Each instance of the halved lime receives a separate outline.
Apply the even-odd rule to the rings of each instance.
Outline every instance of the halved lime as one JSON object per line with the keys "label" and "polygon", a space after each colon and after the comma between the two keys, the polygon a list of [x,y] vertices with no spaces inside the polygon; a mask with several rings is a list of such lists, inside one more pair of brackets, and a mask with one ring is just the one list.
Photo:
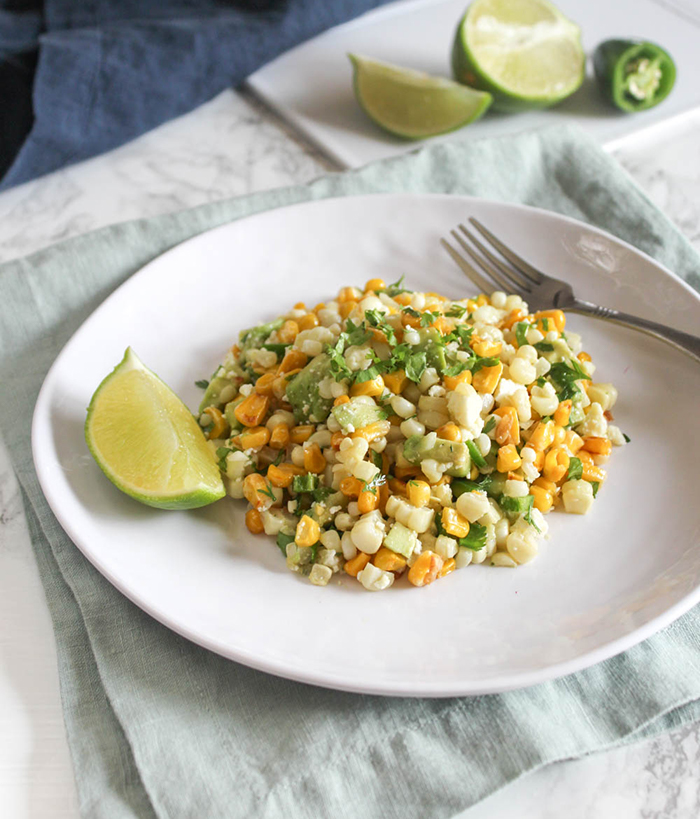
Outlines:
{"label": "halved lime", "polygon": [[121,490],[140,502],[162,509],[189,509],[207,505],[224,496],[225,492],[219,468],[201,429],[186,406],[154,373],[148,370],[129,347],[123,359],[98,387],[90,401],[85,427],[86,440],[91,453],[106,476]]}
{"label": "halved lime", "polygon": [[358,102],[368,116],[377,124],[394,135],[407,139],[421,139],[437,135],[461,128],[481,116],[491,103],[491,94],[468,88],[453,81],[356,55],[350,54],[354,69],[354,89]]}
{"label": "halved lime", "polygon": [[461,83],[490,92],[494,100],[494,108],[513,111],[551,106],[572,94],[583,82],[585,71],[585,55],[581,43],[579,27],[569,20],[548,0],[475,0],[468,8],[458,26],[453,45],[452,64],[455,78]]}

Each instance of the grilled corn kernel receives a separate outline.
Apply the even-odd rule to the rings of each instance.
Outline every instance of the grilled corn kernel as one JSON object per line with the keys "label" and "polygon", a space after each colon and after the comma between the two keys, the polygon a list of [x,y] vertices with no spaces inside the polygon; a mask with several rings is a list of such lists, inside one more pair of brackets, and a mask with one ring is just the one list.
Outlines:
{"label": "grilled corn kernel", "polygon": [[369,442],[371,442],[379,438],[386,436],[392,425],[387,421],[381,420],[372,423],[355,431],[351,436],[353,438],[363,438]]}
{"label": "grilled corn kernel", "polygon": [[384,381],[381,375],[377,375],[376,378],[358,383],[354,383],[351,388],[350,393],[353,396],[379,396],[384,390]]}
{"label": "grilled corn kernel", "polygon": [[449,558],[444,561],[442,569],[439,572],[437,576],[441,578],[454,571],[456,567],[456,562],[455,558]]}
{"label": "grilled corn kernel", "polygon": [[544,451],[553,443],[554,437],[554,428],[555,424],[551,421],[545,422],[540,421],[537,424],[527,444],[534,449]]}
{"label": "grilled corn kernel", "polygon": [[399,394],[403,391],[407,383],[407,378],[405,370],[401,369],[383,375],[385,385],[392,393]]}
{"label": "grilled corn kernel", "polygon": [[511,406],[504,406],[495,410],[493,414],[501,417],[495,429],[495,439],[501,446],[510,444],[517,445],[520,443],[520,431],[518,415],[515,407]]}
{"label": "grilled corn kernel", "polygon": [[409,570],[408,575],[408,580],[415,586],[420,587],[428,585],[434,581],[438,576],[443,567],[444,563],[443,559],[434,552],[427,550],[420,554],[413,565]]}
{"label": "grilled corn kernel", "polygon": [[211,439],[216,439],[221,438],[228,429],[228,425],[223,415],[220,410],[214,407],[208,407],[206,412],[212,420],[212,426],[207,430],[208,438]]}
{"label": "grilled corn kernel", "polygon": [[563,443],[569,450],[573,454],[577,454],[583,445],[583,440],[577,433],[572,430],[567,430]]}
{"label": "grilled corn kernel", "polygon": [[235,407],[234,414],[237,420],[246,427],[255,427],[261,425],[269,409],[270,401],[269,397],[253,392]]}
{"label": "grilled corn kernel", "polygon": [[366,514],[378,508],[379,502],[378,492],[364,489],[359,493],[358,500],[358,509],[361,514]]}
{"label": "grilled corn kernel", "polygon": [[297,546],[306,547],[312,546],[319,541],[320,533],[320,527],[317,521],[307,515],[303,515],[297,525],[295,536],[295,542]]}
{"label": "grilled corn kernel", "polygon": [[566,322],[566,318],[564,314],[560,309],[538,311],[533,315],[537,323],[538,329],[545,333],[555,329],[559,332],[563,332]]}
{"label": "grilled corn kernel", "polygon": [[354,300],[348,300],[339,304],[339,313],[342,319],[346,319],[353,311],[358,305],[358,302]]}
{"label": "grilled corn kernel", "polygon": [[260,376],[255,383],[255,391],[260,394],[270,396],[273,392],[273,386],[277,376],[276,372],[268,372]]}
{"label": "grilled corn kernel", "polygon": [[441,517],[442,527],[448,534],[458,538],[466,537],[469,531],[469,523],[467,519],[459,513],[455,508],[443,508]]}
{"label": "grilled corn kernel", "polygon": [[449,335],[452,331],[454,327],[453,323],[448,319],[442,316],[440,316],[430,325],[435,329],[442,335]]}
{"label": "grilled corn kernel", "polygon": [[481,394],[491,394],[494,392],[503,372],[503,366],[500,361],[494,367],[484,367],[477,372],[472,378],[472,384],[476,391]]}
{"label": "grilled corn kernel", "polygon": [[299,325],[293,320],[287,320],[278,331],[278,336],[281,343],[286,344],[292,344],[300,331]]}
{"label": "grilled corn kernel", "polygon": [[290,439],[291,443],[299,445],[302,444],[309,439],[315,430],[314,425],[297,425],[290,430]]}
{"label": "grilled corn kernel", "polygon": [[543,477],[546,479],[556,483],[566,476],[569,467],[570,459],[565,447],[558,447],[552,449],[546,453],[543,471]]}
{"label": "grilled corn kernel", "polygon": [[384,546],[382,546],[373,557],[372,561],[376,567],[385,571],[400,571],[405,567],[407,562],[405,557],[396,553]]}
{"label": "grilled corn kernel", "polygon": [[358,573],[363,570],[370,560],[371,556],[364,552],[358,551],[357,556],[345,562],[344,569],[349,576],[357,577]]}
{"label": "grilled corn kernel", "polygon": [[606,474],[604,470],[592,463],[584,463],[582,469],[582,477],[585,481],[602,483],[606,478]]}
{"label": "grilled corn kernel", "polygon": [[591,356],[586,352],[582,351],[577,355],[577,359],[582,362],[591,362],[592,360]]}
{"label": "grilled corn kernel", "polygon": [[319,445],[314,443],[304,449],[303,457],[304,461],[304,467],[309,473],[318,474],[324,472],[327,464]]}
{"label": "grilled corn kernel", "polygon": [[252,507],[258,510],[268,506],[270,501],[269,493],[271,492],[266,479],[260,473],[253,473],[245,477],[243,484],[244,497],[248,500]]}
{"label": "grilled corn kernel", "polygon": [[543,513],[549,512],[553,504],[553,496],[551,492],[549,492],[540,486],[532,485],[530,488],[530,493],[534,499],[533,504],[536,509]]}
{"label": "grilled corn kernel", "polygon": [[319,321],[317,316],[313,312],[309,312],[303,316],[298,319],[297,323],[300,331],[313,329],[319,325]]}
{"label": "grilled corn kernel", "polygon": [[264,426],[252,427],[240,434],[240,443],[242,449],[257,449],[266,445],[270,439],[270,431]]}
{"label": "grilled corn kernel", "polygon": [[279,423],[273,430],[270,437],[269,445],[272,449],[279,450],[286,448],[290,441],[290,427],[285,423]]}
{"label": "grilled corn kernel", "polygon": [[458,385],[463,383],[468,384],[472,384],[472,374],[470,370],[465,370],[462,372],[455,376],[445,376],[443,382],[447,390],[456,390]]}
{"label": "grilled corn kernel", "polygon": [[518,469],[522,462],[521,458],[513,444],[508,444],[499,448],[497,458],[497,471],[504,473],[509,471]]}
{"label": "grilled corn kernel", "polygon": [[424,481],[418,480],[412,480],[408,482],[407,488],[409,501],[413,506],[420,507],[427,506],[430,500],[431,492],[430,485]]}
{"label": "grilled corn kernel", "polygon": [[351,476],[343,479],[340,483],[340,491],[346,496],[356,498],[358,497],[363,488],[363,483],[357,478]]}
{"label": "grilled corn kernel", "polygon": [[342,304],[349,301],[356,301],[362,295],[359,290],[353,287],[343,287],[339,292],[337,299],[338,303]]}
{"label": "grilled corn kernel", "polygon": [[294,476],[304,474],[304,469],[291,463],[283,463],[279,465],[270,464],[267,473],[267,477],[272,485],[279,488],[287,488],[292,484]]}
{"label": "grilled corn kernel", "polygon": [[299,368],[303,368],[308,363],[308,356],[299,350],[293,349],[288,349],[284,356],[284,357],[278,368],[278,375],[288,374]]}
{"label": "grilled corn kernel", "polygon": [[245,522],[249,531],[254,534],[260,534],[264,532],[264,527],[262,517],[260,513],[257,509],[252,508],[247,511],[245,517]]}
{"label": "grilled corn kernel", "polygon": [[555,423],[563,428],[568,424],[572,406],[571,398],[561,402],[560,402],[552,417]]}
{"label": "grilled corn kernel", "polygon": [[595,437],[591,436],[583,439],[583,445],[582,449],[590,453],[598,455],[609,456],[612,450],[612,444],[608,439],[600,437]]}
{"label": "grilled corn kernel", "polygon": [[470,341],[470,345],[477,355],[482,357],[499,356],[502,350],[502,342],[496,342],[476,336]]}

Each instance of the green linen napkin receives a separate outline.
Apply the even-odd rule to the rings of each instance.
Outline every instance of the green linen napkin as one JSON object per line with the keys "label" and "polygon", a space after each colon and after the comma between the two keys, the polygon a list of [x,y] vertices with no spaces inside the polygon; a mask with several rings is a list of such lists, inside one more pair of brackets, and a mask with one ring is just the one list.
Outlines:
{"label": "green linen napkin", "polygon": [[24,496],[32,539],[56,633],[63,705],[83,815],[91,817],[153,817],[177,819],[228,817],[343,817],[419,819],[453,816],[525,772],[556,760],[577,757],[667,730],[700,717],[700,606],[631,651],[566,678],[507,694],[443,700],[386,698],[341,693],[286,681],[225,660],[172,633],[131,604],[90,565],[57,524],[39,488],[30,455],[29,420],[42,380],[61,347],[98,304],[131,274],[170,247],[208,228],[264,210],[311,199],[377,192],[447,192],[536,205],[599,225],[649,253],[700,290],[699,259],[690,245],[609,157],[578,130],[559,128],[500,139],[432,147],[353,172],[327,176],[311,184],[206,205],[190,211],[116,225],[60,244],[0,268],[0,420]]}

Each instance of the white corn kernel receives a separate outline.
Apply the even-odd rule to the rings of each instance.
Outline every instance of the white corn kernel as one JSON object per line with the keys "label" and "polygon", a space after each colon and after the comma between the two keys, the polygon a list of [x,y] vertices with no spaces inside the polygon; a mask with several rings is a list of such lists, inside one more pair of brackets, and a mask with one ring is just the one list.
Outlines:
{"label": "white corn kernel", "polygon": [[471,523],[478,521],[481,517],[489,512],[490,507],[489,500],[485,492],[479,491],[464,492],[457,498],[456,505],[457,511]]}
{"label": "white corn kernel", "polygon": [[394,573],[382,570],[370,563],[368,563],[363,570],[358,573],[357,578],[367,591],[381,591],[390,587],[394,581]]}
{"label": "white corn kernel", "polygon": [[334,523],[337,529],[341,531],[346,531],[352,528],[354,522],[351,516],[346,512],[340,512],[335,518]]}
{"label": "white corn kernel", "polygon": [[471,549],[465,548],[459,548],[457,553],[455,557],[456,564],[456,568],[459,569],[463,568],[468,565],[472,562],[473,553]]}
{"label": "white corn kernel", "polygon": [[519,384],[524,385],[528,385],[535,381],[537,377],[535,365],[524,358],[516,357],[510,365],[509,370],[509,378]]}
{"label": "white corn kernel", "polygon": [[327,549],[336,552],[341,551],[341,541],[340,536],[336,530],[325,530],[321,533],[320,540],[321,544]]}
{"label": "white corn kernel", "polygon": [[529,562],[537,556],[538,552],[537,542],[534,538],[523,532],[517,531],[513,531],[508,536],[506,543],[507,553],[519,564],[524,564]]}
{"label": "white corn kernel", "polygon": [[457,541],[453,538],[443,535],[441,535],[436,538],[434,549],[437,554],[445,560],[453,557],[457,554],[458,546]]}
{"label": "white corn kernel", "polygon": [[425,434],[425,426],[414,417],[401,422],[400,427],[401,433],[407,438],[408,438],[414,435],[421,435]]}
{"label": "white corn kernel", "polygon": [[354,525],[352,531],[352,540],[357,549],[368,554],[375,554],[381,545],[385,534],[385,523],[380,512],[375,510],[362,516]]}
{"label": "white corn kernel", "polygon": [[515,480],[506,480],[504,486],[504,495],[515,498],[520,497],[526,497],[529,493],[529,489],[527,484],[525,481]]}
{"label": "white corn kernel", "polygon": [[582,480],[571,480],[563,483],[561,495],[566,513],[581,514],[586,514],[593,504],[594,499],[592,485],[588,481]]}
{"label": "white corn kernel", "polygon": [[518,564],[510,555],[503,552],[498,552],[492,556],[491,565],[499,567],[505,567],[514,568],[518,566]]}
{"label": "white corn kernel", "polygon": [[333,573],[331,568],[325,565],[321,565],[316,562],[312,567],[309,576],[309,580],[313,585],[322,586],[326,586],[331,578]]}

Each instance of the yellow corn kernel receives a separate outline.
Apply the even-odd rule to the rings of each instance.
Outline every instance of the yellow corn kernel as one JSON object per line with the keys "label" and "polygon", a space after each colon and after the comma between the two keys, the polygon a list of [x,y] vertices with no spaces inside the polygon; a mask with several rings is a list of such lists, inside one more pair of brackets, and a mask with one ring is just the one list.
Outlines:
{"label": "yellow corn kernel", "polygon": [[394,394],[399,395],[403,390],[406,385],[407,381],[405,370],[401,369],[393,372],[384,374],[383,378],[385,386]]}
{"label": "yellow corn kernel", "polygon": [[228,425],[223,415],[220,410],[214,407],[210,407],[206,409],[206,412],[212,420],[212,426],[207,430],[208,438],[211,439],[216,439],[221,438],[228,429]]}
{"label": "yellow corn kernel", "polygon": [[262,517],[257,509],[252,508],[247,511],[245,517],[245,522],[249,531],[254,534],[259,534],[264,532],[264,527]]}
{"label": "yellow corn kernel", "polygon": [[318,304],[314,306],[311,312],[316,314],[321,310],[326,308],[326,304],[324,303],[318,303]]}
{"label": "yellow corn kernel", "polygon": [[577,456],[583,464],[589,463],[587,464],[594,464],[593,458],[592,454],[584,450],[580,450],[577,454]]}
{"label": "yellow corn kernel", "polygon": [[303,316],[298,319],[297,323],[300,331],[313,329],[319,325],[319,321],[317,316],[313,312],[309,312]]}
{"label": "yellow corn kernel", "polygon": [[362,571],[369,562],[371,556],[365,552],[358,551],[357,555],[353,558],[347,561],[344,566],[344,569],[347,574],[356,578],[360,571]]}
{"label": "yellow corn kernel", "polygon": [[267,471],[267,477],[272,485],[279,488],[288,488],[292,484],[294,476],[304,474],[304,470],[291,463],[282,463],[278,465],[270,464]]}
{"label": "yellow corn kernel", "polygon": [[279,450],[285,449],[290,442],[290,427],[285,423],[279,423],[273,430],[270,437],[269,445],[272,449]]}
{"label": "yellow corn kernel", "polygon": [[386,287],[384,280],[380,278],[372,278],[366,282],[364,289],[365,293],[371,290],[374,291],[380,290],[384,290]]}
{"label": "yellow corn kernel", "polygon": [[553,497],[552,493],[547,491],[540,486],[532,485],[530,488],[530,493],[533,497],[533,503],[534,507],[544,514],[552,508],[553,502]]}
{"label": "yellow corn kernel", "polygon": [[[545,333],[551,330],[556,329],[559,333],[564,330],[566,322],[566,318],[563,312],[557,309],[550,310],[538,311],[533,315],[538,325],[538,329]],[[541,321],[546,318],[549,321]]]}
{"label": "yellow corn kernel", "polygon": [[453,331],[454,327],[453,322],[443,316],[440,316],[430,325],[435,329],[442,335],[449,335]]}
{"label": "yellow corn kernel", "polygon": [[476,301],[478,307],[488,305],[489,301],[488,297],[484,294],[482,293],[478,295]]}
{"label": "yellow corn kernel", "polygon": [[294,305],[294,309],[297,310],[305,310],[307,309],[305,303],[300,301]]}
{"label": "yellow corn kernel", "polygon": [[504,473],[509,471],[518,469],[521,465],[522,462],[514,444],[508,444],[499,448],[497,458],[497,471]]}
{"label": "yellow corn kernel", "polygon": [[297,546],[304,547],[310,547],[318,542],[320,535],[320,528],[319,523],[309,516],[305,514],[301,518],[297,526],[295,534],[295,542]]}
{"label": "yellow corn kernel", "polygon": [[293,343],[300,330],[299,326],[295,320],[286,320],[282,326],[278,331],[278,336],[281,343],[285,344],[289,344]]}
{"label": "yellow corn kernel", "polygon": [[430,485],[424,481],[418,480],[412,480],[408,482],[407,488],[409,501],[413,506],[420,507],[427,506],[430,500],[431,491],[430,489]]}
{"label": "yellow corn kernel", "polygon": [[455,570],[456,566],[456,562],[455,558],[449,558],[444,561],[442,569],[439,571],[438,576],[440,578],[444,577]]}
{"label": "yellow corn kernel", "polygon": [[380,396],[384,389],[384,380],[380,374],[376,378],[358,383],[353,384],[349,393],[353,396]]}
{"label": "yellow corn kernel", "polygon": [[466,537],[469,531],[469,521],[459,513],[456,509],[447,507],[443,509],[441,517],[442,527],[448,534],[458,538]]}
{"label": "yellow corn kernel", "polygon": [[253,392],[235,407],[234,414],[237,420],[246,427],[255,427],[261,425],[268,411],[270,403],[270,397]]}
{"label": "yellow corn kernel", "polygon": [[559,487],[553,482],[548,480],[543,477],[538,477],[532,484],[541,488],[553,495],[556,495],[559,491]]}
{"label": "yellow corn kernel", "polygon": [[337,431],[331,434],[331,446],[334,450],[338,450],[342,441],[346,437],[341,431]]}
{"label": "yellow corn kernel", "polygon": [[269,493],[270,491],[267,480],[259,473],[253,473],[245,477],[243,484],[243,489],[244,495],[252,507],[258,510],[269,504]]}
{"label": "yellow corn kernel", "polygon": [[482,357],[495,356],[500,355],[502,348],[502,342],[495,342],[476,336],[471,339],[470,344],[471,347],[477,355]]}
{"label": "yellow corn kernel", "polygon": [[582,479],[592,482],[603,482],[606,477],[605,471],[593,463],[583,463],[582,470]]}
{"label": "yellow corn kernel", "polygon": [[354,300],[348,300],[339,304],[339,313],[342,319],[346,319],[353,311],[358,305],[358,302]]}
{"label": "yellow corn kernel", "polygon": [[523,320],[527,316],[527,312],[523,308],[519,308],[511,311],[504,319],[501,323],[501,329],[510,329],[518,322]]}
{"label": "yellow corn kernel", "polygon": [[417,329],[421,327],[421,320],[420,316],[414,316],[406,312],[401,312],[401,322],[403,327],[408,327],[412,328]]}
{"label": "yellow corn kernel", "polygon": [[364,489],[359,493],[358,500],[358,507],[360,514],[366,514],[378,508],[379,502],[378,492]]}
{"label": "yellow corn kernel", "polygon": [[361,294],[356,288],[352,287],[343,287],[339,292],[337,299],[338,303],[341,304],[352,300],[356,301]]}
{"label": "yellow corn kernel", "polygon": [[470,300],[467,300],[467,309],[468,313],[470,313],[477,309],[478,306],[476,300],[472,299],[468,299]]}
{"label": "yellow corn kernel", "polygon": [[241,449],[257,449],[267,444],[270,439],[270,431],[264,426],[257,426],[259,427],[249,428],[240,434]]}
{"label": "yellow corn kernel", "polygon": [[273,386],[277,376],[276,372],[267,372],[260,376],[255,383],[255,390],[258,394],[270,396],[273,392]]}
{"label": "yellow corn kernel", "polygon": [[555,425],[553,421],[544,422],[539,421],[528,441],[528,445],[535,450],[545,451],[553,443],[554,437],[554,429]]}
{"label": "yellow corn kernel", "polygon": [[391,428],[391,424],[385,420],[381,420],[372,423],[355,431],[351,436],[353,438],[363,438],[369,442],[371,442],[387,435]]}
{"label": "yellow corn kernel", "polygon": [[384,546],[382,546],[374,556],[372,562],[378,568],[385,571],[401,571],[406,565],[407,559]]}
{"label": "yellow corn kernel", "polygon": [[567,399],[567,400],[560,402],[552,417],[555,423],[564,428],[568,423],[572,407],[572,403],[571,399]]}
{"label": "yellow corn kernel", "polygon": [[410,305],[413,296],[409,293],[403,292],[405,293],[401,293],[394,297],[394,301],[402,306],[406,306]]}
{"label": "yellow corn kernel", "polygon": [[409,582],[418,587],[426,586],[433,582],[438,576],[443,567],[444,563],[443,559],[437,554],[427,549],[420,554],[413,565],[409,570],[408,575]]}
{"label": "yellow corn kernel", "polygon": [[334,399],[333,405],[334,407],[339,406],[350,401],[350,399],[348,395],[341,395]]}
{"label": "yellow corn kernel", "polygon": [[503,406],[494,411],[494,415],[500,416],[500,420],[495,429],[495,440],[502,446],[510,444],[517,445],[520,443],[520,432],[519,421],[516,408],[512,406]]}
{"label": "yellow corn kernel", "polygon": [[569,468],[570,459],[565,447],[558,447],[552,449],[546,454],[544,463],[543,476],[546,479],[556,483],[566,476]]}
{"label": "yellow corn kernel", "polygon": [[363,483],[355,477],[350,476],[341,480],[340,485],[340,490],[345,496],[357,498],[363,489]]}
{"label": "yellow corn kernel", "polygon": [[482,367],[472,378],[472,384],[475,390],[482,394],[491,394],[494,392],[503,372],[503,365],[499,360],[498,364],[491,367]]}
{"label": "yellow corn kernel", "polygon": [[290,439],[291,443],[299,445],[302,444],[309,439],[315,430],[315,425],[297,425],[290,430]]}
{"label": "yellow corn kernel", "polygon": [[279,366],[277,371],[279,375],[287,374],[298,368],[302,368],[308,363],[308,356],[299,350],[293,349],[288,349],[282,361]]}
{"label": "yellow corn kernel", "polygon": [[304,467],[309,473],[320,474],[325,470],[327,464],[319,445],[314,443],[304,449]]}
{"label": "yellow corn kernel", "polygon": [[583,439],[583,445],[582,449],[590,453],[598,455],[609,456],[612,450],[612,445],[610,441],[601,437],[590,436]]}
{"label": "yellow corn kernel", "polygon": [[592,360],[591,356],[586,352],[585,351],[581,351],[577,356],[578,360],[582,362],[591,362]]}
{"label": "yellow corn kernel", "polygon": [[397,495],[401,497],[408,497],[407,483],[399,479],[395,478],[390,478],[388,481],[389,491],[390,489],[391,494]]}
{"label": "yellow corn kernel", "polygon": [[569,450],[573,454],[577,454],[583,445],[583,440],[577,433],[572,430],[567,430],[563,443]]}
{"label": "yellow corn kernel", "polygon": [[436,433],[439,439],[448,440],[456,442],[461,441],[461,435],[459,427],[454,422],[449,422],[437,428]]}
{"label": "yellow corn kernel", "polygon": [[552,445],[556,447],[563,445],[566,437],[566,430],[555,422],[553,441]]}
{"label": "yellow corn kernel", "polygon": [[445,376],[443,381],[444,385],[447,390],[455,390],[460,383],[468,384],[472,384],[472,373],[468,370],[464,370],[463,372],[455,376]]}

